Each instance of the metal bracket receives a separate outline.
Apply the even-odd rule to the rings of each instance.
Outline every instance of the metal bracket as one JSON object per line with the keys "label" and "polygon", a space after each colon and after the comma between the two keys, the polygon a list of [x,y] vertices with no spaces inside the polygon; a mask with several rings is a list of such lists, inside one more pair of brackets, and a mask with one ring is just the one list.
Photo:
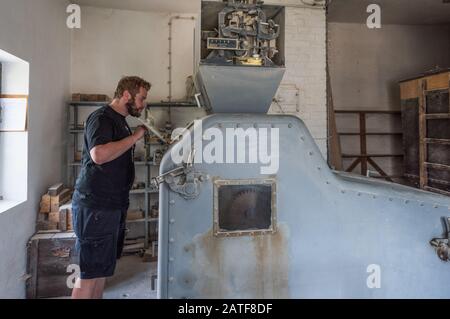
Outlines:
{"label": "metal bracket", "polygon": [[445,233],[446,238],[434,238],[430,241],[430,245],[436,249],[436,252],[438,256],[441,260],[446,262],[449,261],[450,245],[449,246],[450,240],[450,218],[448,217],[442,217],[442,222],[444,227]]}
{"label": "metal bracket", "polygon": [[188,159],[187,163],[183,163],[183,166],[178,167],[152,179],[152,185],[157,188],[159,188],[159,185],[164,182],[169,186],[172,191],[178,193],[184,198],[188,200],[198,197],[199,193],[199,187],[200,183],[208,180],[209,176],[194,170],[193,163],[195,156],[195,152],[191,152]]}

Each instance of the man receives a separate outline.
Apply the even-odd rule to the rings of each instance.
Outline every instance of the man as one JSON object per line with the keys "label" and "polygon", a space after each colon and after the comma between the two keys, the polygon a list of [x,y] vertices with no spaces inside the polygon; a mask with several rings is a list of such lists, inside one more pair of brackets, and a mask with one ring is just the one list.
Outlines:
{"label": "man", "polygon": [[133,161],[135,144],[145,136],[146,129],[139,126],[133,134],[125,120],[128,115],[139,117],[144,109],[148,91],[151,87],[150,83],[138,77],[125,77],[120,80],[113,101],[109,104],[92,113],[87,120],[85,130],[82,164],[81,171],[76,183],[73,199],[73,222],[74,230],[77,236],[77,247],[79,254],[80,277],[77,281],[72,293],[72,299],[102,299],[106,277],[114,275],[116,263],[122,252],[125,234],[125,227],[126,215],[129,204],[129,192],[133,185],[135,174]]}

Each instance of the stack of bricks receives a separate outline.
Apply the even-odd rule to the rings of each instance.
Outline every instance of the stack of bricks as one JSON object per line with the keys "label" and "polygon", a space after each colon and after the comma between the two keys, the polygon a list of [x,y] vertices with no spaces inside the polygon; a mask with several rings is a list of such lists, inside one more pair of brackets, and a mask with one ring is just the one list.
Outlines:
{"label": "stack of bricks", "polygon": [[73,231],[72,220],[71,198],[72,194],[71,189],[65,189],[62,183],[51,186],[48,190],[48,193],[42,196],[42,199],[40,205],[40,212],[38,220],[38,231]]}

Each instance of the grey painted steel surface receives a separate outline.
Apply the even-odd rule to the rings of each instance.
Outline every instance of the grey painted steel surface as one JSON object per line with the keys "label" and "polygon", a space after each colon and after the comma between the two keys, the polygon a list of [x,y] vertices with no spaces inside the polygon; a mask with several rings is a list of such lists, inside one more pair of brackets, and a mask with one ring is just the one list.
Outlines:
{"label": "grey painted steel surface", "polygon": [[[427,298],[450,298],[450,266],[439,259],[429,242],[432,238],[441,236],[443,232],[441,217],[449,216],[450,198],[395,184],[347,174],[337,173],[329,169],[318,148],[303,122],[295,117],[288,116],[233,114],[220,114],[207,117],[202,120],[203,129],[218,127],[223,131],[238,124],[243,128],[256,126],[280,128],[280,167],[276,176],[260,176],[260,164],[194,164],[194,170],[209,174],[212,178],[200,184],[200,194],[196,199],[188,200],[169,190],[166,184],[161,184],[160,201],[158,292],[160,298]],[[268,177],[277,178],[277,228],[274,234],[226,238],[213,236],[213,177],[224,179],[258,179]],[[381,288],[369,289],[366,283],[369,275],[366,268],[373,263],[379,265],[381,270]],[[175,166],[168,152],[161,163],[161,174]],[[177,150],[189,141],[185,139],[172,146]]]}
{"label": "grey painted steel surface", "polygon": [[200,64],[196,78],[197,84],[202,94],[203,105],[214,113],[267,113],[285,72],[285,67],[225,66],[206,64]]}

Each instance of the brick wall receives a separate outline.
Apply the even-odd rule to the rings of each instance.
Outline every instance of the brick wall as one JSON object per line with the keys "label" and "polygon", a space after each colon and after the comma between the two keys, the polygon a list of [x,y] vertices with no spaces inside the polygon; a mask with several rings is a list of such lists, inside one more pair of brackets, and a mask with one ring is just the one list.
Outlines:
{"label": "brick wall", "polygon": [[[297,115],[305,122],[325,158],[327,158],[327,115],[326,100],[327,96],[326,87],[326,17],[325,10],[286,6],[286,35],[285,54],[287,71],[276,97],[279,102],[271,107],[270,113],[285,113]],[[270,1],[270,3],[288,4],[293,1]],[[294,96],[298,89],[298,99]]]}

